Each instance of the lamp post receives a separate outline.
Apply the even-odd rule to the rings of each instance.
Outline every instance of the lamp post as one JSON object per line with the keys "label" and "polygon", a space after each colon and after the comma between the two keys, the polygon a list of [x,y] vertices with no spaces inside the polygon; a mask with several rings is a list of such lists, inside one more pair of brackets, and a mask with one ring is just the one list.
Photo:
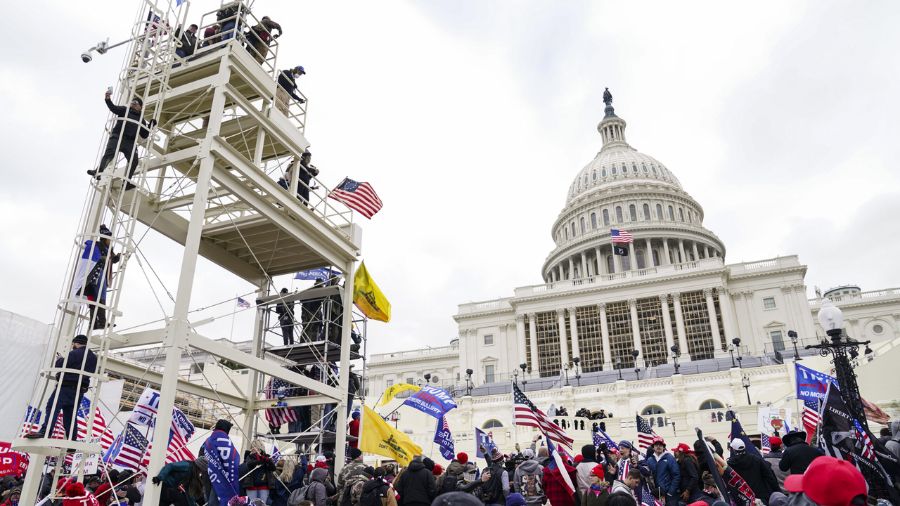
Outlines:
{"label": "lamp post", "polygon": [[618,380],[622,380],[623,378],[622,379],[621,365],[622,365],[620,357],[616,357],[615,362],[615,368],[617,369],[618,373]]}
{"label": "lamp post", "polygon": [[576,377],[575,375],[578,386],[580,386],[580,376],[581,378],[579,365],[581,360],[580,357],[575,356],[572,360],[574,364]]}
{"label": "lamp post", "polygon": [[797,345],[798,339],[798,335],[796,331],[790,330],[788,332],[788,337],[790,338],[793,345],[794,353],[794,361],[798,361],[802,360],[799,355]]}
{"label": "lamp post", "polygon": [[521,363],[518,367],[522,370],[523,380],[522,384],[524,385],[527,384],[526,373],[527,368],[527,364],[525,363]]}
{"label": "lamp post", "polygon": [[633,358],[633,362],[635,366],[635,371],[637,379],[640,379],[640,369],[637,364],[637,358],[639,354],[639,350],[633,350],[631,354],[632,354]]}
{"label": "lamp post", "polygon": [[736,366],[734,354],[735,346],[731,345],[733,346],[729,347],[729,351],[731,358],[732,364],[732,368],[738,367]]}
{"label": "lamp post", "polygon": [[[737,367],[742,368],[742,358],[740,350],[740,346],[741,340],[738,336],[732,339],[732,341],[734,350],[736,350],[738,354],[737,359]],[[734,368],[734,358],[732,353],[732,365]]]}
{"label": "lamp post", "polygon": [[747,399],[748,405],[752,405],[750,396],[749,392],[750,382],[749,376],[744,375],[746,376],[742,376],[742,385],[746,392]]}
{"label": "lamp post", "polygon": [[568,371],[572,364],[568,363],[563,365],[563,370],[565,377],[565,386],[570,386],[568,376]]}
{"label": "lamp post", "polygon": [[430,384],[430,383],[432,376],[430,373],[425,373],[423,376],[426,382],[426,384]]}
{"label": "lamp post", "polygon": [[518,384],[518,369],[514,369],[513,376],[514,374],[514,381],[513,379],[514,384]]}
{"label": "lamp post", "polygon": [[472,387],[472,383],[471,378],[473,374],[474,371],[470,368],[466,370],[466,394],[467,396],[471,395]]}
{"label": "lamp post", "polygon": [[678,358],[680,357],[680,350],[678,345],[673,345],[670,349],[672,352],[675,374],[679,374],[680,366],[678,362]]}

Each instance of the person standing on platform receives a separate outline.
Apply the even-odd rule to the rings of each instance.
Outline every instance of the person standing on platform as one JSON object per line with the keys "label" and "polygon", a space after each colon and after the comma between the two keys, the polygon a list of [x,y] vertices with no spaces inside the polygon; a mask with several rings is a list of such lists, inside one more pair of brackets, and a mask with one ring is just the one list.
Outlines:
{"label": "person standing on platform", "polygon": [[[292,301],[288,303],[283,300],[276,305],[276,311],[281,329],[284,346],[294,345],[293,330],[295,323],[294,317],[295,303]],[[288,288],[282,288],[280,293],[284,298],[288,293]]]}
{"label": "person standing on platform", "polygon": [[[318,340],[322,327],[322,298],[316,299],[309,299],[301,301],[301,324],[306,340],[313,341]],[[319,288],[325,285],[323,279],[319,278],[314,281],[313,288]]]}
{"label": "person standing on platform", "polygon": [[289,116],[289,97],[294,99],[300,104],[305,103],[305,100],[297,94],[297,86],[296,79],[305,74],[305,69],[301,65],[288,70],[282,70],[278,75],[275,104],[277,109],[282,112],[285,116]]}
{"label": "person standing on platform", "polygon": [[57,373],[57,379],[59,383],[55,392],[51,393],[46,406],[43,425],[39,431],[28,434],[24,437],[32,439],[44,437],[48,427],[48,423],[55,423],[57,419],[57,414],[61,409],[62,415],[63,429],[66,435],[66,439],[72,439],[73,414],[83,394],[87,391],[90,384],[90,377],[86,375],[96,373],[97,357],[93,352],[87,349],[88,339],[85,335],[77,335],[72,341],[72,348],[65,359],[61,356],[57,357],[54,367],[83,371],[83,373],[73,372]]}
{"label": "person standing on platform", "polygon": [[[118,117],[115,122],[99,165],[97,169],[87,170],[88,174],[99,179],[100,174],[104,171],[108,163],[115,161],[117,153],[121,152],[130,166],[126,177],[131,178],[136,170],[138,162],[135,144],[138,135],[143,139],[147,138],[150,130],[156,125],[156,121],[152,119],[146,123],[142,118],[143,103],[141,98],[135,96],[128,107],[115,105],[111,100],[112,91],[110,87],[105,94],[105,102],[109,110]],[[133,189],[135,185],[129,182],[125,185],[125,190]]]}
{"label": "person standing on platform", "polygon": [[193,55],[197,47],[197,39],[196,35],[198,30],[198,25],[192,23],[187,30],[182,30],[180,27],[176,32],[175,37],[180,41],[181,46],[176,49],[176,55],[182,58],[186,58]]}
{"label": "person standing on platform", "polygon": [[297,194],[302,202],[307,205],[309,201],[309,193],[311,188],[310,184],[313,177],[318,176],[319,172],[317,168],[311,164],[311,152],[308,150],[301,155],[298,167],[298,172],[299,182],[297,190]]}
{"label": "person standing on platform", "polygon": [[[262,64],[266,59],[268,52],[270,43],[272,39],[277,39],[283,32],[281,25],[267,16],[263,16],[258,24],[251,27],[250,31],[247,35],[249,47],[251,54],[258,63]],[[278,30],[279,33],[273,34],[273,30]]]}
{"label": "person standing on platform", "polygon": [[351,420],[348,424],[348,431],[349,435],[355,438],[348,443],[351,448],[358,448],[358,441],[360,430],[360,413],[358,410],[353,412],[351,416]]}

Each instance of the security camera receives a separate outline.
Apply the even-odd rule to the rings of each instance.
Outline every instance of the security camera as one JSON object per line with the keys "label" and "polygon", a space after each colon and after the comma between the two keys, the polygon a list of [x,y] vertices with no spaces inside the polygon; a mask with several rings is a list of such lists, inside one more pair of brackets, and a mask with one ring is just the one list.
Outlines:
{"label": "security camera", "polygon": [[84,63],[88,63],[92,61],[92,56],[89,52],[85,52],[81,54],[81,58]]}

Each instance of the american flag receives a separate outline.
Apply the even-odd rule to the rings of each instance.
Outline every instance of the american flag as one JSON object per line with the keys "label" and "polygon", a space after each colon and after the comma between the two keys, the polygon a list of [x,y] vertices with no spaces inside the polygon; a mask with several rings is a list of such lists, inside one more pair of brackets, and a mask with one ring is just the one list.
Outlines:
{"label": "american flag", "polygon": [[64,427],[64,421],[62,411],[60,410],[57,415],[56,421],[55,421],[50,438],[53,439],[66,439],[66,430]]}
{"label": "american flag", "polygon": [[[265,419],[270,425],[278,427],[288,423],[297,421],[297,416],[295,410],[291,407],[275,407],[273,408],[267,408],[265,412]],[[274,399],[277,397],[279,390],[283,388],[286,392],[291,390],[294,387],[289,383],[279,378],[270,378],[265,390],[265,395],[267,399]]]}
{"label": "american flag", "polygon": [[237,307],[244,309],[250,308],[251,304],[247,301],[240,297],[238,297],[237,300]]}
{"label": "american flag", "polygon": [[549,437],[545,431],[545,435],[547,438],[547,447],[550,459],[547,465],[548,469],[558,469],[564,485],[568,491],[569,495],[575,494],[575,487],[571,480],[565,464],[557,448],[553,443],[553,438]]}
{"label": "american flag", "polygon": [[514,425],[527,426],[537,428],[547,435],[552,440],[571,449],[574,441],[557,425],[550,420],[547,415],[535,406],[521,391],[517,385],[513,384],[514,418]]}
{"label": "american flag", "polygon": [[606,443],[607,447],[611,449],[619,450],[618,445],[612,440],[608,434],[598,427],[593,433],[592,437],[594,446],[598,448],[600,447],[601,443]]}
{"label": "american flag", "polygon": [[807,434],[807,444],[811,441],[812,437],[821,421],[819,413],[819,399],[805,399],[802,414],[802,423],[804,430]]}
{"label": "american flag", "polygon": [[346,177],[332,192],[328,194],[328,197],[339,201],[368,218],[370,218],[382,208],[382,202],[370,184],[366,182],[358,182]]}
{"label": "american flag", "polygon": [[762,455],[768,455],[771,451],[771,446],[769,437],[766,433],[761,433],[760,440],[761,451]]}
{"label": "american flag", "polygon": [[656,435],[647,421],[647,420],[636,414],[636,423],[638,446],[644,453],[651,445],[653,439]]}
{"label": "american flag", "polygon": [[121,444],[113,461],[114,465],[127,469],[138,470],[141,466],[142,460],[148,445],[148,440],[135,428],[130,423],[126,423],[126,427],[124,433]]}
{"label": "american flag", "polygon": [[282,455],[277,445],[278,444],[273,444],[273,449],[271,455],[271,457],[273,464],[277,463],[280,459]]}
{"label": "american flag", "polygon": [[612,243],[633,243],[633,237],[631,233],[621,229],[610,229],[610,235],[612,239]]}
{"label": "american flag", "polygon": [[640,487],[640,502],[641,506],[662,506],[662,504],[652,493],[648,484],[645,481]]}
{"label": "american flag", "polygon": [[41,417],[41,411],[32,407],[29,404],[26,409],[26,415],[20,432],[19,437],[23,437],[24,435],[34,433],[39,431],[41,427],[40,421]]}
{"label": "american flag", "polygon": [[[99,439],[102,450],[106,452],[112,444],[114,439],[112,432],[108,427],[99,407],[96,407],[94,417],[94,423],[92,429],[92,439],[95,438]],[[89,412],[91,404],[86,397],[83,396],[77,412],[77,439],[84,441],[88,439],[86,436],[87,432],[87,424],[89,416]]]}
{"label": "american flag", "polygon": [[875,460],[876,455],[873,443],[866,432],[862,427],[858,420],[853,420],[855,434],[858,444],[861,446],[859,456],[868,460]]}

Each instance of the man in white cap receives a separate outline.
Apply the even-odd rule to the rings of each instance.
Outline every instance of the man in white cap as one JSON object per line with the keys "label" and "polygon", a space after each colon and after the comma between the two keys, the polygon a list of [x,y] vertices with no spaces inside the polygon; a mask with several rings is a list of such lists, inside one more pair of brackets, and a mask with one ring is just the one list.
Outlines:
{"label": "man in white cap", "polygon": [[728,460],[728,465],[744,479],[753,491],[756,497],[767,504],[772,492],[780,491],[777,479],[768,462],[764,461],[761,457],[746,451],[746,442],[740,438],[734,438],[729,445],[731,449],[731,456]]}

